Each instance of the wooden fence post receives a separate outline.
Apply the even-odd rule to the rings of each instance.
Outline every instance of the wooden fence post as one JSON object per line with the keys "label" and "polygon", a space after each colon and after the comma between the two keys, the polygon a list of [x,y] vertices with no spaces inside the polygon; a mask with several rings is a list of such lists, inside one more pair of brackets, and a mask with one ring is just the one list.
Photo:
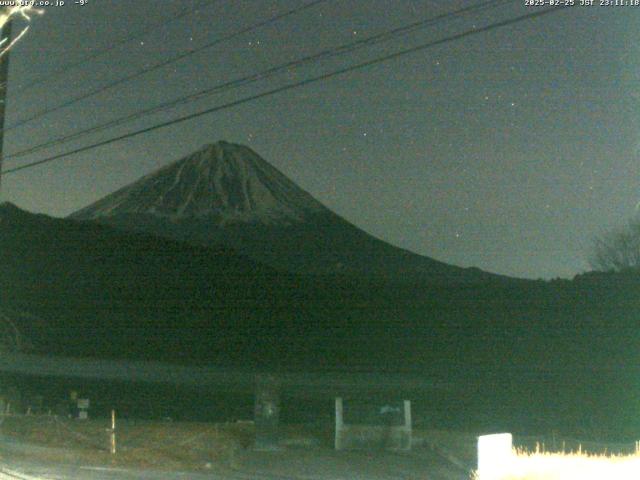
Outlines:
{"label": "wooden fence post", "polygon": [[110,441],[110,451],[112,455],[116,455],[116,417],[115,410],[112,409],[111,414],[111,418]]}
{"label": "wooden fence post", "polygon": [[340,450],[343,448],[342,441],[344,428],[343,405],[343,399],[340,397],[335,397],[335,431],[334,444],[335,450]]}

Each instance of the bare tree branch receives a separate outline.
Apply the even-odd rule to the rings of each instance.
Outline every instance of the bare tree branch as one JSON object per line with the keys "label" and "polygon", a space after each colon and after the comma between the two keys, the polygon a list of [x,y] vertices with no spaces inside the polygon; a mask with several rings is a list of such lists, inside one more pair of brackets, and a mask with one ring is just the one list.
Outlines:
{"label": "bare tree branch", "polygon": [[617,272],[633,270],[640,270],[640,217],[632,220],[625,226],[611,231],[595,239],[591,258],[589,260],[590,265],[597,271],[613,272]]}

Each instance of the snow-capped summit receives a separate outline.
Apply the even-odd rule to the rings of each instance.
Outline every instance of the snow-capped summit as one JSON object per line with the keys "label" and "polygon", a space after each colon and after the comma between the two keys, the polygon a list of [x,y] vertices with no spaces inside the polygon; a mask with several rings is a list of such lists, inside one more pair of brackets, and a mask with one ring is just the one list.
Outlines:
{"label": "snow-capped summit", "polygon": [[90,206],[75,213],[73,218],[92,219],[138,214],[178,221],[183,218],[197,218],[208,217],[220,225],[231,223],[285,224],[300,221],[312,214],[326,210],[323,206],[248,147],[221,141],[205,146],[200,150],[143,177],[134,183],[121,189]]}

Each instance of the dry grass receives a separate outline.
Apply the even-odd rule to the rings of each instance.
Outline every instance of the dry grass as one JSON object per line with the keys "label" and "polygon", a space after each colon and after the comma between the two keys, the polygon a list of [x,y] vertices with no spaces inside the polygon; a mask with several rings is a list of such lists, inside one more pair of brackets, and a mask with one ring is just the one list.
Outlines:
{"label": "dry grass", "polygon": [[236,452],[250,445],[253,437],[253,424],[216,424],[167,422],[117,421],[117,455],[110,454],[110,423],[105,420],[78,421],[50,416],[14,416],[6,417],[0,428],[3,437],[20,442],[20,452],[13,451],[12,455],[23,452],[24,455],[35,455],[42,460],[100,465],[171,470],[197,470],[205,468],[234,466]]}
{"label": "dry grass", "polygon": [[513,456],[505,461],[504,470],[508,474],[502,474],[475,476],[476,480],[633,480],[640,479],[640,452],[632,455],[601,455],[582,452],[561,453],[531,452],[520,450],[514,450]]}

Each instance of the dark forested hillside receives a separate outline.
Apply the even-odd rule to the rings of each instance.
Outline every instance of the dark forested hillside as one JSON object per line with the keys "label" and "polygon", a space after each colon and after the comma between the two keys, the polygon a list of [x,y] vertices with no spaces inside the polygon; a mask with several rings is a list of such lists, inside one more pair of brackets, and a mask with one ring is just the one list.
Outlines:
{"label": "dark forested hillside", "polygon": [[[634,398],[639,370],[638,304],[640,280],[636,275],[593,274],[580,276],[572,281],[492,283],[435,285],[409,280],[402,282],[334,276],[308,276],[285,274],[253,262],[228,250],[196,247],[146,235],[124,233],[105,226],[36,216],[5,204],[0,213],[0,301],[5,309],[33,314],[18,316],[18,326],[35,351],[52,354],[112,358],[143,358],[177,362],[314,371],[326,369],[413,371],[458,385],[467,412],[500,406],[506,412],[546,412],[547,417],[571,405],[577,418],[590,411],[610,416],[612,404],[623,410]],[[575,405],[586,391],[599,393],[589,405]]]}

